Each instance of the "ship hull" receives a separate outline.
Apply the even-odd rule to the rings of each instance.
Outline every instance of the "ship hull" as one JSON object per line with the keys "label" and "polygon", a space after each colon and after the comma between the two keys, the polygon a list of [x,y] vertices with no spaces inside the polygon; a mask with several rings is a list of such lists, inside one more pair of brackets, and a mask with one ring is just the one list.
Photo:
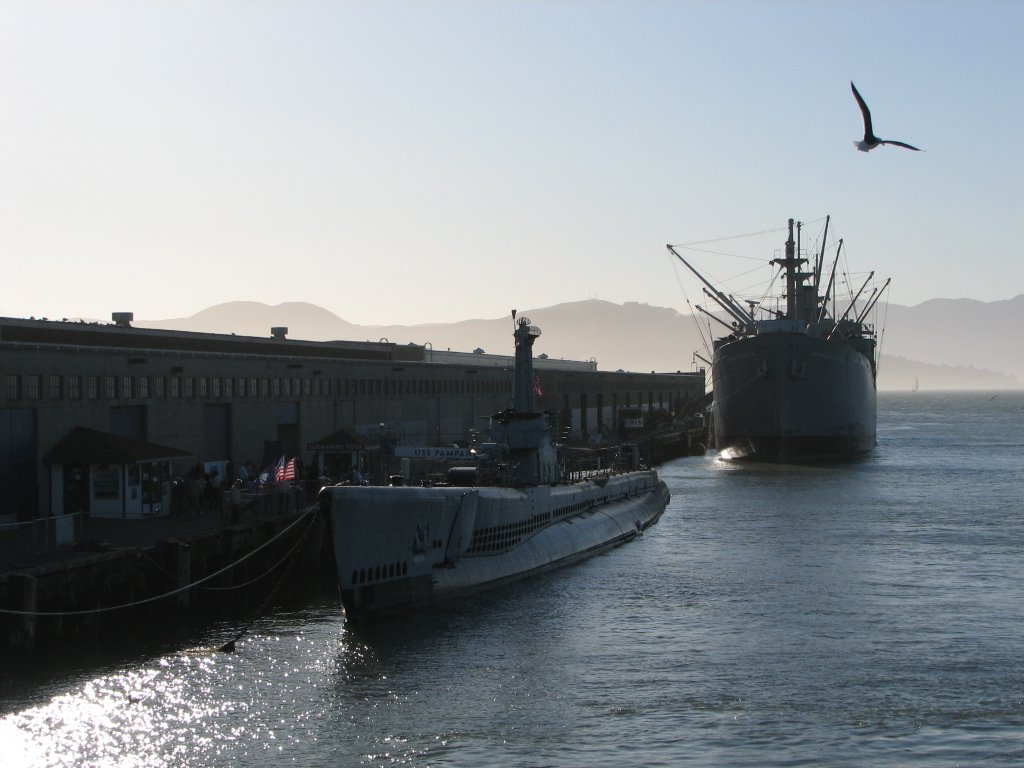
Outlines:
{"label": "ship hull", "polygon": [[653,471],[636,471],[585,482],[521,488],[485,487],[388,488],[339,486],[323,489],[321,498],[328,508],[333,546],[345,616],[355,620],[413,609],[522,578],[575,562],[630,540],[658,520],[669,500],[667,488]]}
{"label": "ship hull", "polygon": [[799,333],[771,333],[720,342],[713,357],[714,423],[716,446],[724,458],[777,462],[843,461],[863,456],[874,448],[876,441],[876,385],[871,359],[845,340],[829,341]]}

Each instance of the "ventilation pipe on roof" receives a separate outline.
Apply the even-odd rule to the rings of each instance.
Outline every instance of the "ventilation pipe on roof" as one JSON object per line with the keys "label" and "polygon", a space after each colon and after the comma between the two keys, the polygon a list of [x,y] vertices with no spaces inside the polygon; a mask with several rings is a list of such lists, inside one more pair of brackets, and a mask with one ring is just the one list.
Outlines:
{"label": "ventilation pipe on roof", "polygon": [[112,320],[116,326],[123,328],[130,328],[134,317],[133,312],[114,312],[112,315]]}
{"label": "ventilation pipe on roof", "polygon": [[271,332],[272,338],[285,340],[288,332],[288,327],[272,327]]}

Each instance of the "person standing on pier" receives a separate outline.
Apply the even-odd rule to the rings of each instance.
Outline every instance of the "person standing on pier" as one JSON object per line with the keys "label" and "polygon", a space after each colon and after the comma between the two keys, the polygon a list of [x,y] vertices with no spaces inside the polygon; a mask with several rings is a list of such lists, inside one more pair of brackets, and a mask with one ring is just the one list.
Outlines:
{"label": "person standing on pier", "polygon": [[232,524],[239,522],[241,507],[241,498],[242,480],[239,478],[234,481],[230,490],[231,506],[231,516],[230,520]]}
{"label": "person standing on pier", "polygon": [[200,484],[200,478],[198,470],[193,468],[186,477],[186,489],[190,511],[195,516],[201,515],[201,502],[202,488]]}

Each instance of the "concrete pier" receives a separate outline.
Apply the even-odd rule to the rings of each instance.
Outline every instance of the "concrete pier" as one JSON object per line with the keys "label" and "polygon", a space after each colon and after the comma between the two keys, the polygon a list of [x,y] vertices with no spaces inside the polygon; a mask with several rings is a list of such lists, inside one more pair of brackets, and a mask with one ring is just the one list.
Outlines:
{"label": "concrete pier", "polygon": [[[303,547],[293,554],[313,566],[324,535],[315,513],[295,508],[263,518],[243,520],[232,525],[223,515],[139,520],[86,520],[86,542],[40,554],[27,554],[3,565],[0,575],[0,608],[13,613],[0,613],[0,644],[14,651],[44,651],[83,633],[100,634],[157,619],[184,618],[216,601],[202,586],[186,588],[244,558],[244,562],[208,582],[221,588],[242,584],[280,562],[301,536],[307,536]],[[275,583],[273,577],[233,595],[234,603],[258,600]],[[273,540],[250,558],[245,557]]]}

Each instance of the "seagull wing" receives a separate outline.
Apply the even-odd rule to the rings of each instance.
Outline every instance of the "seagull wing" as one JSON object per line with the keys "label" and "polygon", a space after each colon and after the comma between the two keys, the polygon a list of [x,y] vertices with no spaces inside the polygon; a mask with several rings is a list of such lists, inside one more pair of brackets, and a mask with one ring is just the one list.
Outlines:
{"label": "seagull wing", "polygon": [[879,143],[884,144],[893,145],[905,148],[916,151],[921,151],[920,149],[911,145],[899,141],[891,140],[879,140]]}
{"label": "seagull wing", "polygon": [[851,80],[851,88],[862,114],[865,134],[864,141],[871,143],[877,141],[873,133],[871,117],[869,109],[858,91]]}

